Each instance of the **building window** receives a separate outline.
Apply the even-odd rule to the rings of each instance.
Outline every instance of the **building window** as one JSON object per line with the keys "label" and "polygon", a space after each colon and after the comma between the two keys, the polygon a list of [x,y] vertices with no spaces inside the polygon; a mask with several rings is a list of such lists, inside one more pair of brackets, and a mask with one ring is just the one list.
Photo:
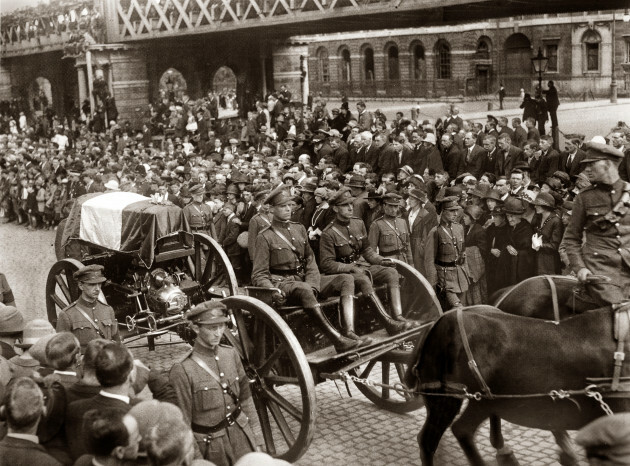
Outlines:
{"label": "building window", "polygon": [[583,56],[584,56],[585,71],[592,72],[600,71],[600,48],[601,38],[597,32],[590,30],[583,35],[584,52]]}
{"label": "building window", "polygon": [[630,38],[626,38],[625,41],[625,56],[624,54],[625,59],[624,62],[626,63],[630,63]]}
{"label": "building window", "polygon": [[412,73],[413,79],[418,80],[422,79],[422,75],[425,63],[425,52],[424,47],[420,44],[416,44],[412,50]]}
{"label": "building window", "polygon": [[491,50],[491,43],[488,37],[482,36],[484,37],[479,38],[477,45],[476,54],[477,58],[484,59],[489,59]]}
{"label": "building window", "polygon": [[437,75],[437,79],[451,79],[451,53],[449,44],[445,41],[442,40],[437,43],[436,49],[436,57]]}
{"label": "building window", "polygon": [[364,77],[363,75],[365,81],[375,81],[374,54],[374,50],[370,47],[366,47],[363,53],[364,63]]}
{"label": "building window", "polygon": [[392,45],[388,48],[387,52],[388,80],[400,80],[399,59],[399,55],[398,46]]}
{"label": "building window", "polygon": [[558,72],[558,44],[545,44],[545,55],[548,59],[547,67],[546,72]]}
{"label": "building window", "polygon": [[349,49],[343,49],[341,53],[341,81],[345,82],[349,82],[352,80],[351,76],[351,57]]}
{"label": "building window", "polygon": [[317,52],[318,64],[319,80],[322,82],[330,82],[329,63],[329,57],[327,49],[322,48]]}

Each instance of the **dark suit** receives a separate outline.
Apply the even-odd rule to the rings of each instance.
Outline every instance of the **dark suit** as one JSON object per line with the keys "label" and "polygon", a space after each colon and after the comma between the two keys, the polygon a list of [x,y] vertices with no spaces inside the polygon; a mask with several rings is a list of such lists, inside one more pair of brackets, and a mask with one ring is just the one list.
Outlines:
{"label": "dark suit", "polygon": [[555,171],[561,170],[561,158],[559,153],[555,149],[551,149],[545,154],[541,155],[539,162],[537,173],[532,173],[532,179],[541,183],[549,177],[551,177]]}
{"label": "dark suit", "polygon": [[566,152],[562,152],[560,160],[560,169],[566,172],[571,177],[576,176],[582,171],[584,167],[580,163],[586,156],[585,152],[578,148],[572,162],[569,165],[569,154]]}
{"label": "dark suit", "polygon": [[85,430],[83,427],[84,417],[87,412],[94,409],[115,409],[125,414],[131,409],[133,402],[128,404],[119,399],[111,398],[98,394],[92,398],[84,399],[72,402],[68,407],[66,413],[66,437],[68,441],[69,452],[72,459],[75,460],[82,455],[87,453],[85,445]]}
{"label": "dark suit", "polygon": [[378,168],[378,159],[382,148],[376,147],[373,142],[367,149],[363,148],[361,152],[363,162],[368,163],[372,167],[372,171],[377,172]]}
{"label": "dark suit", "polygon": [[333,152],[332,157],[332,162],[339,168],[342,173],[346,173],[348,171],[352,168],[351,162],[351,158],[348,150],[344,144],[338,148]]}
{"label": "dark suit", "polygon": [[450,179],[454,180],[458,176],[465,172],[466,166],[465,153],[453,144],[449,149],[442,149],[442,159],[444,170],[448,172]]}
{"label": "dark suit", "polygon": [[526,143],[528,135],[526,130],[520,126],[519,126],[514,129],[514,134],[512,140],[513,145],[522,149]]}
{"label": "dark suit", "polygon": [[523,152],[520,148],[510,145],[510,146],[506,154],[503,150],[499,150],[497,155],[495,167],[495,174],[497,177],[502,176],[509,176],[515,164],[523,160]]}
{"label": "dark suit", "polygon": [[[429,233],[434,227],[438,225],[438,216],[435,208],[431,202],[426,202],[419,212],[410,228],[410,242],[412,253],[414,267],[425,277],[426,273],[424,262],[424,254],[427,238]],[[407,213],[407,220],[409,219]]]}
{"label": "dark suit", "polygon": [[470,173],[478,179],[483,173],[484,164],[487,157],[487,152],[481,147],[476,144],[471,148],[465,148],[465,154],[466,172]]}
{"label": "dark suit", "polygon": [[443,169],[442,159],[439,150],[433,145],[428,148],[424,147],[414,154],[415,158],[413,168],[415,173],[424,176],[425,169],[433,169],[436,171]]}
{"label": "dark suit", "polygon": [[61,464],[46,452],[46,449],[42,446],[33,442],[26,440],[7,436],[0,441],[0,465],[7,466],[60,466]]}

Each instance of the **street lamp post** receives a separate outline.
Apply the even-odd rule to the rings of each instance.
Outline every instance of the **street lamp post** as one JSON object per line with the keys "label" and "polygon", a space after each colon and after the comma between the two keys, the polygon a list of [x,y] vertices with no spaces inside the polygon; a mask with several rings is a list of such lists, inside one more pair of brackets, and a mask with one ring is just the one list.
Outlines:
{"label": "street lamp post", "polygon": [[614,9],[613,12],[611,32],[612,34],[611,45],[612,52],[611,69],[611,82],[610,86],[611,90],[611,94],[610,99],[611,103],[617,103],[617,97],[618,93],[616,76],[615,69],[616,65],[615,48],[615,27],[616,17]]}
{"label": "street lamp post", "polygon": [[541,47],[539,47],[537,56],[531,58],[532,64],[536,73],[538,74],[538,88],[540,93],[542,94],[542,75],[546,70],[548,62],[548,58],[543,55],[542,52]]}

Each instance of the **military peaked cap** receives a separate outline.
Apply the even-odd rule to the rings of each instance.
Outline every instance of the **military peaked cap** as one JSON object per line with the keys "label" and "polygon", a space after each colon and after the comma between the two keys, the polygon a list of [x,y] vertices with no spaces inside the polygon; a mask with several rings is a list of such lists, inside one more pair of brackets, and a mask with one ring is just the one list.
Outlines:
{"label": "military peaked cap", "polygon": [[281,205],[285,204],[291,200],[291,197],[287,191],[288,187],[284,184],[280,184],[274,189],[268,195],[262,203],[267,204],[274,206]]}
{"label": "military peaked cap", "polygon": [[349,188],[345,187],[340,189],[337,193],[333,195],[329,201],[330,205],[335,206],[345,205],[353,203],[356,198],[351,195]]}
{"label": "military peaked cap", "polygon": [[227,311],[227,307],[220,301],[211,301],[213,300],[201,303],[194,307],[187,313],[186,318],[193,323],[200,325],[212,325],[230,322]]}
{"label": "military peaked cap", "polygon": [[108,280],[102,274],[104,267],[101,265],[95,265],[89,265],[81,268],[75,272],[74,271],[73,277],[78,281],[84,283],[93,284],[102,283]]}
{"label": "military peaked cap", "polygon": [[611,160],[618,163],[624,156],[623,152],[609,145],[594,142],[585,143],[586,153],[586,157],[580,163],[587,163],[602,160]]}

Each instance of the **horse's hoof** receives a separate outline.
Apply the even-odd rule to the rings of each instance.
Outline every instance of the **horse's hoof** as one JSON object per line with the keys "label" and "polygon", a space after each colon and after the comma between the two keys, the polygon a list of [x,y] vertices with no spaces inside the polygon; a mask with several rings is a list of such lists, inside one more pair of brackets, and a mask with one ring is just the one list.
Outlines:
{"label": "horse's hoof", "polygon": [[513,453],[514,452],[512,452],[504,454],[498,453],[496,456],[498,466],[519,466],[519,462],[518,461]]}
{"label": "horse's hoof", "polygon": [[562,466],[579,466],[579,461],[575,456],[567,454],[568,453],[562,452],[561,451],[559,461]]}

